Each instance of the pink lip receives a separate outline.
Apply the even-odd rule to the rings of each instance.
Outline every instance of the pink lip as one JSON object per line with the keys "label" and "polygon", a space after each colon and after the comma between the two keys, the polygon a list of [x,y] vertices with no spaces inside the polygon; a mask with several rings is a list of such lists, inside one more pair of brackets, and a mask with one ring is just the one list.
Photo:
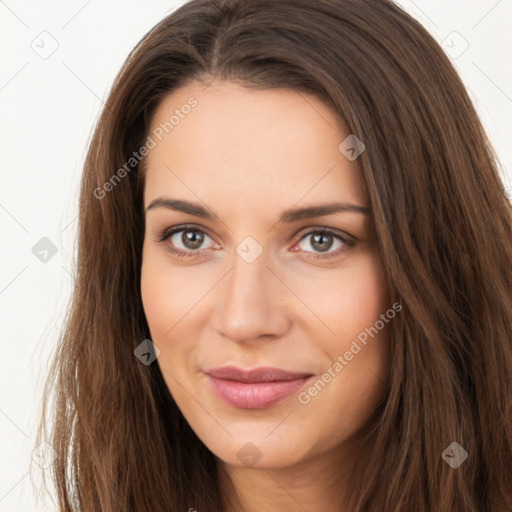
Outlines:
{"label": "pink lip", "polygon": [[213,369],[205,372],[214,391],[223,401],[235,407],[245,409],[260,409],[269,407],[289,396],[300,389],[313,374],[298,372],[292,372],[276,368],[263,367],[250,370],[245,370],[231,366]]}

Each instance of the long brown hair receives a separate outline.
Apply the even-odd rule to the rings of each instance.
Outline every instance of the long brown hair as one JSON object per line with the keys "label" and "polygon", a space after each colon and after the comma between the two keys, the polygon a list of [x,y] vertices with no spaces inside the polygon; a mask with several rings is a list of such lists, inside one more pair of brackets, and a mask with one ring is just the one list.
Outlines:
{"label": "long brown hair", "polygon": [[[351,485],[351,510],[362,512],[476,512],[512,509],[512,215],[499,174],[499,164],[460,78],[440,47],[420,24],[389,0],[194,0],[177,9],[149,32],[130,54],[115,81],[90,144],[81,184],[76,280],[70,308],[45,389],[45,407],[38,440],[46,439],[59,454],[51,468],[61,510],[94,512],[223,511],[216,459],[190,428],[169,393],[157,364],[145,366],[134,355],[134,349],[150,334],[141,303],[140,276],[144,221],[142,206],[143,176],[137,163],[129,160],[145,143],[152,114],[166,95],[191,81],[230,80],[252,88],[267,89],[283,87],[314,95],[327,103],[366,146],[358,161],[367,187],[380,252],[392,298],[404,306],[392,329],[392,366],[386,399],[362,452]],[[457,469],[444,462],[441,453],[455,441],[469,454]]]}

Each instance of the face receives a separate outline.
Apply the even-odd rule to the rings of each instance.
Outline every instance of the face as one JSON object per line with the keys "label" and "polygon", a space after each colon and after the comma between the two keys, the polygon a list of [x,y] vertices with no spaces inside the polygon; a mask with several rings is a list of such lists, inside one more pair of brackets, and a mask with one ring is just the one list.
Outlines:
{"label": "face", "polygon": [[388,326],[396,312],[388,302],[388,291],[371,226],[368,200],[357,161],[347,158],[338,146],[350,134],[334,113],[317,98],[286,89],[254,91],[229,82],[216,82],[208,86],[193,84],[177,90],[163,100],[151,122],[144,195],[146,221],[141,284],[143,303],[153,343],[161,350],[157,362],[173,398],[196,434],[217,457],[232,466],[285,467],[316,457],[328,456],[347,444],[364,428],[383,395],[389,367]]}

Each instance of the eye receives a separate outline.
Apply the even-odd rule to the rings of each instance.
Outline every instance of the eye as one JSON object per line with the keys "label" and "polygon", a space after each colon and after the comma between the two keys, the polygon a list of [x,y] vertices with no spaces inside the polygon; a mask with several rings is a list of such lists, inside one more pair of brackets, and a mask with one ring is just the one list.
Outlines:
{"label": "eye", "polygon": [[165,230],[156,240],[162,242],[169,240],[170,242],[169,246],[171,251],[180,257],[195,256],[193,255],[208,247],[201,247],[207,238],[213,242],[213,240],[202,230],[192,226],[179,226]]}
{"label": "eye", "polygon": [[[298,245],[303,252],[312,252],[307,250],[308,246],[313,248],[313,254],[309,257],[326,259],[327,258],[338,256],[347,251],[355,245],[355,241],[348,238],[348,236],[343,236],[328,229],[324,228],[318,230],[310,231],[303,236],[302,236],[297,245]],[[302,242],[307,241],[306,244]]]}
{"label": "eye", "polygon": [[[356,243],[353,239],[330,230],[326,228],[321,228],[307,232],[302,236],[294,247],[299,247],[300,252],[313,253],[306,257],[316,259],[327,259],[333,257],[339,256],[354,247]],[[156,241],[162,242],[169,241],[169,250],[179,257],[191,257],[196,255],[209,248],[203,246],[207,238],[212,242],[211,247],[220,248],[220,245],[215,243],[205,231],[194,226],[181,225],[167,229],[156,238]],[[314,250],[308,251],[308,246]],[[292,248],[293,253],[298,249]]]}

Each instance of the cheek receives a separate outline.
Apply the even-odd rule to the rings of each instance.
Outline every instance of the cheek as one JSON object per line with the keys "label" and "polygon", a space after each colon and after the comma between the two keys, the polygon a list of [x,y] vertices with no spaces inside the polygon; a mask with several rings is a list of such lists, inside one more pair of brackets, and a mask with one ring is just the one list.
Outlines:
{"label": "cheek", "polygon": [[150,247],[143,254],[143,261],[141,269],[141,294],[144,311],[150,331],[151,339],[160,350],[158,361],[171,390],[175,387],[173,381],[168,380],[171,375],[183,381],[187,376],[187,372],[194,370],[201,330],[206,326],[205,318],[208,314],[205,298],[215,283],[214,277],[206,267],[202,273],[194,266],[177,266],[170,263],[165,252]]}
{"label": "cheek", "polygon": [[166,305],[173,302],[173,298],[174,292],[172,287],[167,286],[165,274],[163,272],[159,272],[151,257],[145,256],[143,262],[141,272],[141,294],[144,311],[153,337],[160,337],[162,332],[165,332],[165,327],[170,328],[172,320],[168,314],[173,310]]}
{"label": "cheek", "polygon": [[[315,415],[322,421],[327,421],[333,429],[340,427],[340,435],[347,435],[354,432],[366,422],[385,392],[390,362],[389,332],[396,312],[392,310],[390,315],[385,316],[390,307],[387,283],[379,260],[374,254],[358,260],[358,264],[345,273],[342,279],[337,280],[335,285],[317,293],[316,298],[324,304],[321,313],[326,324],[335,332],[327,333],[320,338],[316,335],[316,340],[324,362],[319,378],[323,382],[317,382],[302,395],[302,403],[308,403],[309,412],[315,411]],[[330,416],[322,414],[323,410],[331,410]],[[386,318],[383,322],[381,314]]]}
{"label": "cheek", "polygon": [[157,362],[169,390],[175,399],[180,400],[180,387],[179,383],[185,381],[187,366],[193,346],[190,342],[190,336],[183,332],[183,327],[187,322],[179,322],[186,314],[186,304],[190,302],[186,294],[182,291],[180,279],[176,279],[179,274],[159,259],[157,254],[145,253],[141,270],[141,293],[144,311],[150,331],[150,337],[153,343],[159,348],[160,352]]}
{"label": "cheek", "polygon": [[179,321],[186,316],[188,303],[193,301],[187,295],[187,288],[184,288],[178,273],[160,261],[157,255],[145,253],[141,271],[141,293],[143,306],[150,332],[151,340],[157,345],[161,352],[157,362],[170,370],[169,361],[177,361],[173,357],[168,360],[171,347],[174,354],[183,350],[187,346],[185,342],[186,338],[181,331],[177,336],[177,332],[182,330],[186,322]]}
{"label": "cheek", "polygon": [[392,316],[386,313],[391,307],[389,300],[388,287],[380,261],[376,255],[370,255],[354,276],[347,289],[347,293],[344,297],[345,305],[342,326],[338,322],[338,327],[342,334],[340,339],[344,341],[338,345],[336,356],[343,355],[348,364],[345,368],[354,386],[366,388],[369,393],[373,388],[377,394],[384,383],[388,371],[389,359],[389,333],[395,312],[391,310]]}
{"label": "cheek", "polygon": [[322,319],[330,329],[322,328],[325,352],[334,359],[340,352],[348,349],[353,339],[375,324],[379,317],[390,307],[388,289],[387,284],[380,260],[375,253],[367,253],[362,255],[349,267],[342,269],[337,276],[335,272],[322,282],[318,281],[314,287],[309,284],[309,297],[318,317]]}
{"label": "cheek", "polygon": [[141,271],[141,293],[144,310],[152,335],[161,341],[171,337],[176,325],[180,329],[187,323],[182,321],[204,293],[203,288],[207,284],[189,270],[173,266],[160,254],[155,250],[145,250]]}
{"label": "cheek", "polygon": [[381,315],[390,307],[386,280],[380,264],[376,257],[370,258],[354,273],[343,294],[342,305],[344,313],[343,317],[346,325],[350,329],[349,337],[352,338],[375,324]]}

